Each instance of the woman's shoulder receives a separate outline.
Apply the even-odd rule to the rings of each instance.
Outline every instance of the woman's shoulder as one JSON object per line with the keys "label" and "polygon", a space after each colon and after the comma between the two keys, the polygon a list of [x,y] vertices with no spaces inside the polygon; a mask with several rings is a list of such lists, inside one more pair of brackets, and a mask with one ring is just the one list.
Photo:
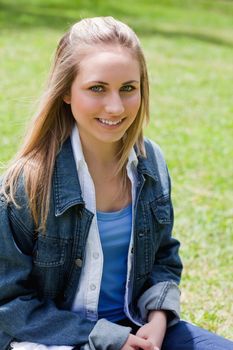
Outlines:
{"label": "woman's shoulder", "polygon": [[[25,188],[24,177],[22,172],[18,175],[17,180],[14,184],[14,191],[13,189],[15,202],[19,202],[21,205],[27,202],[27,197]],[[9,174],[4,174],[0,176],[0,197],[2,202],[10,203],[11,194],[9,192],[8,188],[9,186],[7,185],[8,181],[7,180],[9,176]]]}
{"label": "woman's shoulder", "polygon": [[144,142],[146,153],[146,159],[145,157],[142,161],[141,169],[145,169],[146,173],[155,179],[157,184],[158,184],[160,189],[159,191],[162,197],[169,195],[170,189],[170,178],[166,162],[164,157],[163,152],[160,147],[157,143],[145,137]]}
{"label": "woman's shoulder", "polygon": [[26,224],[32,227],[33,222],[31,213],[29,209],[29,205],[27,192],[25,186],[24,177],[22,173],[20,173],[15,184],[14,183],[14,188],[11,189],[11,193],[6,183],[6,179],[4,175],[1,176],[0,181],[0,201],[1,211],[5,211],[8,213],[9,217],[16,221],[21,222],[23,227]]}
{"label": "woman's shoulder", "polygon": [[9,224],[14,233],[22,236],[33,237],[33,233],[35,228],[34,222],[31,211],[29,207],[29,204],[27,192],[25,188],[24,177],[22,172],[17,179],[14,190],[14,193],[10,195],[6,185],[4,189],[4,175],[0,180],[0,220],[6,220]]}
{"label": "woman's shoulder", "polygon": [[146,152],[146,155],[147,159],[153,162],[159,163],[161,166],[165,166],[166,168],[166,163],[164,154],[159,144],[154,141],[150,139],[145,137],[144,139],[144,143]]}

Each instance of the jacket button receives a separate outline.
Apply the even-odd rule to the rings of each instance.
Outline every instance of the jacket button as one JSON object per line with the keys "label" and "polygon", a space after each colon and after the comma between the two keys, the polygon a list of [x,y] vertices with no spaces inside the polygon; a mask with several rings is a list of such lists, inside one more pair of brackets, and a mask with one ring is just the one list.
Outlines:
{"label": "jacket button", "polygon": [[76,266],[80,268],[81,266],[82,268],[82,260],[78,258],[75,260],[75,262]]}
{"label": "jacket button", "polygon": [[99,257],[99,253],[98,252],[94,252],[93,254],[93,258],[96,259],[100,258]]}
{"label": "jacket button", "polygon": [[96,288],[96,285],[92,283],[90,286],[90,288],[93,292]]}

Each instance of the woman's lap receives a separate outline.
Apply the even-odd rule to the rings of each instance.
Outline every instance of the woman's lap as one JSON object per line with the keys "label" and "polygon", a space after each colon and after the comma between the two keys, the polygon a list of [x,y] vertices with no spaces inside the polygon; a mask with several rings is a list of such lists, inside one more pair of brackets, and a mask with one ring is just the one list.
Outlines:
{"label": "woman's lap", "polygon": [[180,322],[173,326],[168,329],[163,343],[162,350],[222,350],[233,350],[233,342],[208,331],[193,325],[184,321],[180,321]]}

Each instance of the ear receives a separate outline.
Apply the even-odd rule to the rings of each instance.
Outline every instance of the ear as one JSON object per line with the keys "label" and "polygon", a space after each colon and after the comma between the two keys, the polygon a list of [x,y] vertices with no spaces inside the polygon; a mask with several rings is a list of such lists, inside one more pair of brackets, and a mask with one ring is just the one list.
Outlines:
{"label": "ear", "polygon": [[63,101],[68,104],[72,103],[71,102],[71,99],[70,94],[67,94],[63,96]]}

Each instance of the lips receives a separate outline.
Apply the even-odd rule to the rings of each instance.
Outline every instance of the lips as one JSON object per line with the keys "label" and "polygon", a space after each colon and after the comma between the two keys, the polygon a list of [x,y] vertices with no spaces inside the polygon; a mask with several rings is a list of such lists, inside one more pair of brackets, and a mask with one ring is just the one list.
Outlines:
{"label": "lips", "polygon": [[116,120],[114,121],[106,119],[101,118],[97,118],[99,119],[97,120],[103,124],[111,126],[115,126],[121,123],[122,121],[122,119]]}

